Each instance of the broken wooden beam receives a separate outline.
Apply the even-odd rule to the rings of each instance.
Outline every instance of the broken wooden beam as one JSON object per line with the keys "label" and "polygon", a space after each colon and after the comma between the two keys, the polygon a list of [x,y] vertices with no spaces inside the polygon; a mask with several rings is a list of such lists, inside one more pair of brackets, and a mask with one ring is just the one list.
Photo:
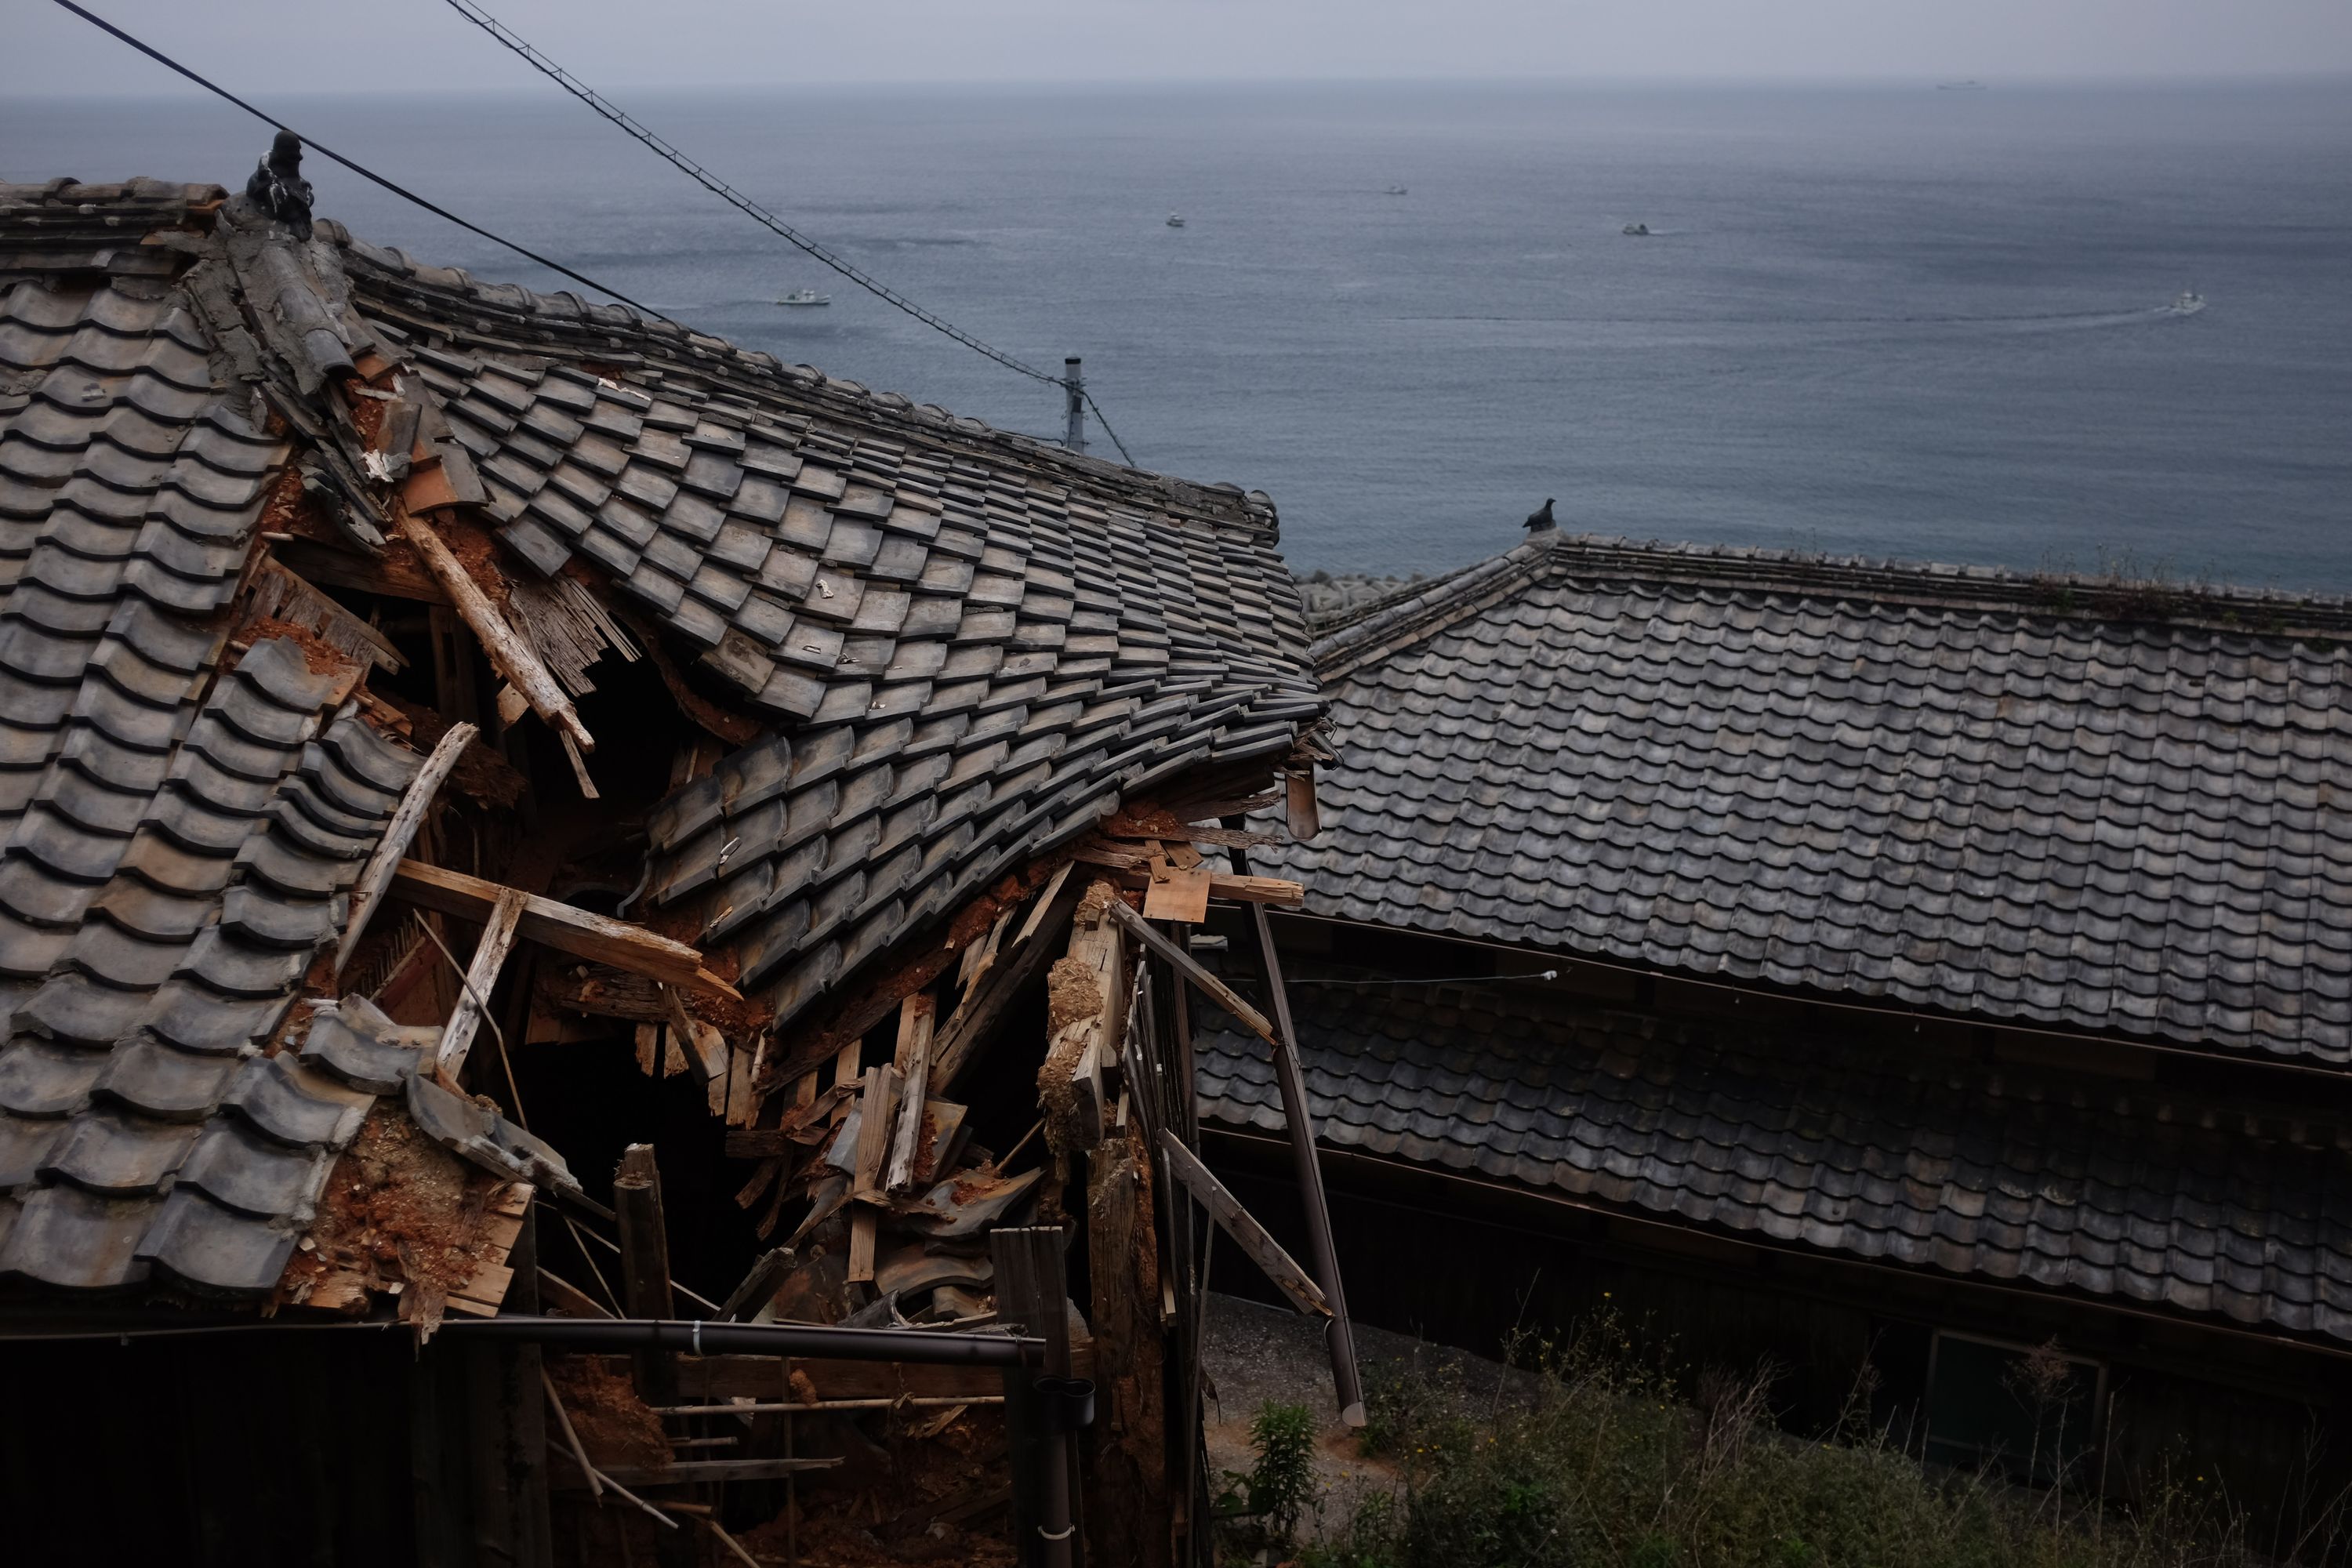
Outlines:
{"label": "broken wooden beam", "polygon": [[1059,875],[1038,898],[1018,935],[1012,939],[1010,954],[1001,952],[986,978],[966,994],[933,1038],[930,1080],[933,1093],[950,1093],[961,1075],[975,1060],[979,1047],[1017,996],[1048,961],[1062,926],[1068,921],[1079,900],[1079,889]]}
{"label": "broken wooden beam", "polygon": [[344,933],[334,958],[334,973],[340,977],[365,932],[369,921],[430,811],[431,805],[465,751],[479,732],[474,725],[458,722],[443,734],[412,780],[383,834],[353,888]]}
{"label": "broken wooden beam", "polygon": [[1270,1021],[1120,900],[1113,900],[1109,908],[1110,916],[1184,978],[1225,1010],[1244,1027],[1279,1049],[1280,1042]]}
{"label": "broken wooden beam", "polygon": [[[703,967],[701,952],[637,925],[606,917],[535,894],[525,894],[519,931],[521,938],[564,952],[687,989],[741,1001],[735,988]],[[414,905],[479,922],[487,920],[504,889],[499,883],[409,859],[399,860],[391,878],[391,891]]]}
{"label": "broken wooden beam", "polygon": [[514,942],[527,896],[515,889],[501,889],[488,913],[467,970],[459,995],[436,1047],[436,1061],[438,1071],[454,1079],[462,1068],[473,1040],[489,1007],[489,997]]}
{"label": "broken wooden beam", "polygon": [[902,1004],[894,1065],[903,1077],[904,1088],[886,1169],[884,1187],[890,1195],[905,1194],[913,1185],[922,1141],[921,1132],[927,1107],[936,1003],[928,991],[909,994]]}
{"label": "broken wooden beam", "polygon": [[1239,1203],[1187,1146],[1168,1129],[1161,1129],[1160,1144],[1171,1171],[1234,1242],[1304,1313],[1328,1317],[1330,1312],[1321,1288]]}
{"label": "broken wooden beam", "polygon": [[413,546],[427,570],[446,594],[452,607],[476,637],[499,674],[522,693],[534,711],[584,752],[594,750],[595,741],[580,720],[575,707],[531,644],[509,625],[431,525],[403,510],[396,512],[395,528]]}
{"label": "broken wooden beam", "polygon": [[667,1252],[666,1227],[659,1174],[654,1145],[628,1144],[615,1172],[614,1189],[619,1237],[622,1299],[630,1318],[668,1320],[674,1306]]}
{"label": "broken wooden beam", "polygon": [[[1295,907],[1304,904],[1304,884],[1294,880],[1210,870],[1209,898],[1234,902]],[[1072,851],[1075,860],[1121,871],[1148,874],[1151,858],[1144,852],[1126,850],[1101,844],[1090,844]]]}

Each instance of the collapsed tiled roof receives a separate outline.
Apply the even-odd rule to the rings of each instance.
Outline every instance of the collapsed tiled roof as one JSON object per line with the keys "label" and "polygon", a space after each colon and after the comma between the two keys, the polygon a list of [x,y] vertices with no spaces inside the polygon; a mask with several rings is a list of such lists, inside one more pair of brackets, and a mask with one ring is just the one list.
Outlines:
{"label": "collapsed tiled roof", "polygon": [[[0,186],[0,1280],[91,1289],[166,1284],[249,1295],[271,1289],[365,1107],[398,1089],[416,1127],[495,1173],[568,1186],[553,1151],[417,1075],[417,1041],[355,1002],[288,1018],[419,759],[373,729],[352,695],[367,659],[276,634],[258,584],[286,582],[258,532],[280,500],[304,547],[373,556],[425,514],[486,520],[511,550],[477,585],[609,597],[737,708],[719,727],[747,743],[653,815],[652,900],[692,909],[785,1019],[883,947],[1169,774],[1261,781],[1320,709],[1266,500],[1094,463],[621,310],[487,284],[362,245],[325,221],[302,240],[214,186]],[[624,634],[589,600],[582,635]]]}
{"label": "collapsed tiled roof", "polygon": [[1127,793],[1191,767],[1285,757],[1319,709],[1296,591],[1277,555],[1271,504],[1229,487],[1203,488],[1079,458],[613,307],[489,285],[370,246],[320,224],[341,249],[358,313],[417,363],[460,458],[445,462],[461,496],[478,485],[521,575],[588,568],[608,579],[772,731],[656,811],[653,900],[698,900],[704,940],[734,948],[744,985],[767,988],[781,1024],[885,945],[943,914],[1004,871],[1111,814]]}
{"label": "collapsed tiled roof", "polygon": [[1325,774],[1320,837],[1268,853],[1274,870],[1307,881],[1311,910],[1356,921],[1557,949],[1673,970],[2030,1022],[2346,1063],[2352,1053],[2352,614],[2336,602],[1622,543],[1548,534],[1484,564],[1359,613],[1315,644],[1343,755]]}
{"label": "collapsed tiled roof", "polygon": [[[1690,1024],[1475,987],[1352,986],[1292,981],[1302,1063],[1318,1139],[1333,1146],[1760,1240],[2227,1318],[2241,1323],[2352,1341],[2352,1142],[2341,1131],[2266,1120],[2146,1085],[2035,1080],[2030,1072],[1840,1041],[1834,1030],[1800,1038],[1717,1024]],[[1272,1132],[1285,1124],[1265,1047],[1215,1014],[1203,1020],[1196,1051],[1202,1119],[1232,1128]]]}
{"label": "collapsed tiled roof", "polygon": [[[257,426],[252,402],[215,363],[215,343],[182,289],[140,276],[139,239],[152,225],[219,202],[216,189],[98,186],[0,218],[16,248],[0,255],[0,1276],[87,1289],[140,1284],[155,1273],[208,1289],[257,1293],[274,1285],[332,1162],[375,1093],[337,1060],[256,1053],[278,1026],[317,951],[344,923],[347,889],[419,762],[359,720],[336,676],[314,673],[293,641],[265,637],[239,655],[225,646],[268,479],[288,459],[288,442]],[[126,268],[47,275],[89,240],[132,250]],[[109,232],[101,205],[132,215],[131,233]]]}

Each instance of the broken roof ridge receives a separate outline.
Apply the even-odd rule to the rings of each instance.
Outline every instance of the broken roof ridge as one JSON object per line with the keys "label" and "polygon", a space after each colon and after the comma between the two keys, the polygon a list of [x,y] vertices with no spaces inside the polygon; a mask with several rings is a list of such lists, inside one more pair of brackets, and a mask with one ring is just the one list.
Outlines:
{"label": "broken roof ridge", "polygon": [[[571,322],[588,331],[633,337],[677,357],[683,367],[719,380],[730,371],[772,388],[827,400],[831,416],[875,424],[908,420],[1010,453],[1069,487],[1116,498],[1130,494],[1140,479],[1157,486],[1169,508],[1222,523],[1244,522],[1278,537],[1278,516],[1269,495],[1229,482],[1205,484],[1070,451],[1055,443],[839,376],[806,363],[787,364],[776,356],[670,320],[650,319],[624,304],[593,304],[568,289],[547,294],[520,285],[486,280],[461,268],[441,267],[354,236],[340,222],[321,218],[316,231],[361,265],[351,268],[355,284],[396,278],[405,287],[429,290],[445,308],[454,303],[528,320],[540,340],[525,343],[485,335],[481,347],[549,357],[567,346],[546,341],[545,333]],[[581,361],[596,362],[623,343],[594,343],[583,338],[574,350]],[[449,324],[444,318],[433,324],[445,331]]]}
{"label": "broken roof ridge", "polygon": [[2108,573],[2021,571],[2012,568],[1826,554],[1752,546],[1642,541],[1613,535],[1545,533],[1494,557],[1374,601],[1322,627],[1310,651],[1326,680],[1348,673],[1370,659],[1418,642],[1538,580],[1574,578],[1678,582],[1738,593],[1782,594],[2109,624],[2151,624],[2279,640],[2352,635],[2352,597],[2170,578],[2159,566],[2140,576],[2126,565]]}

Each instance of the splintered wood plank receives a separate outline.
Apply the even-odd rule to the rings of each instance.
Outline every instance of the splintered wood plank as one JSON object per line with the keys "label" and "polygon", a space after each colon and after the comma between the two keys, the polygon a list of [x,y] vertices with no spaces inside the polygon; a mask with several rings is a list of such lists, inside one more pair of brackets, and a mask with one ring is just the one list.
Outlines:
{"label": "splintered wood plank", "polygon": [[895,1066],[884,1065],[868,1069],[860,1105],[861,1118],[851,1196],[861,1202],[878,1204],[887,1201],[883,1179],[888,1152],[893,1115],[899,1101],[900,1078]]}
{"label": "splintered wood plank", "polygon": [[1049,960],[1061,929],[1069,920],[1079,898],[1079,889],[1070,885],[1068,878],[1058,872],[1045,892],[1041,894],[1010,954],[1003,954],[987,979],[967,993],[934,1037],[931,1084],[934,1093],[952,1092],[960,1077],[977,1057],[979,1047],[1029,982]]}
{"label": "splintered wood plank", "polygon": [[873,1208],[861,1205],[854,1207],[850,1218],[850,1237],[845,1277],[848,1281],[869,1283],[874,1279],[876,1268],[876,1251],[878,1215]]}
{"label": "splintered wood plank", "polygon": [[[1097,1147],[1104,1139],[1104,1074],[1118,1058],[1126,994],[1124,942],[1116,925],[1104,916],[1074,921],[1067,955],[1055,967],[1049,981],[1049,1015],[1067,1017],[1049,1040],[1038,1079],[1042,1107],[1047,1117],[1050,1140],[1056,1152]],[[1105,906],[1119,902],[1113,889],[1098,881],[1088,895]]]}
{"label": "splintered wood plank", "polygon": [[431,525],[402,510],[394,520],[396,531],[415,547],[418,556],[448,597],[450,605],[481,645],[497,671],[524,694],[535,712],[582,752],[592,752],[596,742],[581,721],[572,703],[528,639],[514,630]]}
{"label": "splintered wood plank", "polygon": [[516,938],[527,896],[515,889],[502,889],[488,917],[469,964],[455,1009],[443,1030],[436,1058],[439,1069],[453,1079],[460,1071],[488,1005],[488,1000]]}
{"label": "splintered wood plank", "polygon": [[1212,875],[1212,898],[1239,902],[1293,907],[1304,905],[1304,884],[1294,880],[1257,876],[1244,876],[1218,872]]}
{"label": "splintered wood plank", "polygon": [[1001,944],[1011,927],[1017,911],[1013,909],[1005,909],[992,924],[984,941],[966,946],[960,961],[956,983],[960,992],[967,992],[982,978],[993,965]]}
{"label": "splintered wood plank", "polygon": [[1163,879],[1156,873],[1147,891],[1143,913],[1145,919],[1191,924],[1204,921],[1214,880],[1213,874],[1203,870],[1181,868],[1171,864]]}
{"label": "splintered wood plank", "polygon": [[366,1303],[370,1298],[366,1275],[354,1270],[341,1270],[320,1277],[303,1301],[303,1305],[322,1310],[338,1310]]}
{"label": "splintered wood plank", "polygon": [[895,1067],[903,1075],[905,1085],[883,1184],[889,1194],[904,1194],[913,1185],[927,1102],[936,1002],[928,992],[919,992],[908,997],[902,1005]]}
{"label": "splintered wood plank", "polygon": [[[545,897],[525,893],[520,931],[522,938],[570,954],[677,986],[740,1001],[740,992],[704,969],[700,952],[635,924],[604,916]],[[478,922],[487,920],[505,888],[495,882],[411,859],[399,859],[391,878],[391,891],[414,905]]]}
{"label": "splintered wood plank", "polygon": [[513,1271],[503,1264],[485,1263],[463,1284],[452,1291],[446,1301],[446,1310],[485,1316],[495,1316],[511,1283]]}

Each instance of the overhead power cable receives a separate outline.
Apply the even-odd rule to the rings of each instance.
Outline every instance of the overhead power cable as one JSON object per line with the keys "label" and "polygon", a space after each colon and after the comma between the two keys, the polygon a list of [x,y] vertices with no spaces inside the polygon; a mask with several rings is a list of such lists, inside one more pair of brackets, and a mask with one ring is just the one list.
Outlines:
{"label": "overhead power cable", "polygon": [[[920,306],[801,232],[711,172],[579,79],[482,8],[475,0],[446,0],[450,7],[599,114],[719,197],[845,279],[907,314],[1017,374],[1048,384],[1068,388],[1070,382],[998,349]],[[1090,392],[1081,386],[1076,390],[1129,467],[1133,459],[1103,416]]]}
{"label": "overhead power cable", "polygon": [[70,0],[55,0],[56,4],[168,68],[275,128],[297,135],[308,148],[391,193],[475,235],[503,247],[564,277],[660,320],[670,321],[665,314],[549,258],[471,222],[331,149]]}

